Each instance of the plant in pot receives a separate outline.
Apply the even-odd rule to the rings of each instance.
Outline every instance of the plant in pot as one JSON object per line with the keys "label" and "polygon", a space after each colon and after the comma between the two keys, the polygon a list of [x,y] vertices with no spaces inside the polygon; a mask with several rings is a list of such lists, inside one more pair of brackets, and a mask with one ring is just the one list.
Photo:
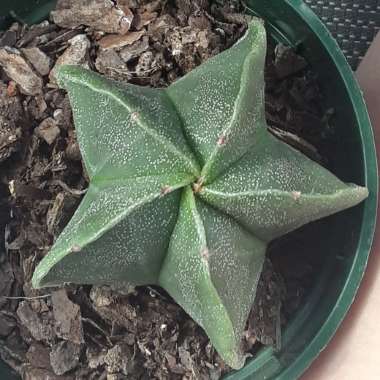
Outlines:
{"label": "plant in pot", "polygon": [[[59,85],[67,90],[73,110],[77,136],[90,184],[79,207],[49,253],[42,259],[33,276],[33,287],[55,286],[67,283],[124,285],[157,285],[163,287],[205,331],[218,352],[228,365],[236,369],[242,368],[246,360],[239,343],[254,299],[268,243],[273,240],[310,222],[356,205],[368,197],[368,188],[344,183],[329,171],[270,134],[265,120],[264,103],[264,65],[266,53],[266,32],[262,22],[254,17],[243,37],[231,48],[217,55],[164,89],[155,89],[114,82],[84,68],[72,66],[56,66],[55,77]],[[248,367],[251,375],[257,370],[279,372],[279,365],[268,352],[232,376],[244,377]],[[367,183],[373,201],[375,184]],[[368,134],[369,146],[373,142]],[[367,233],[371,235],[372,223]]]}

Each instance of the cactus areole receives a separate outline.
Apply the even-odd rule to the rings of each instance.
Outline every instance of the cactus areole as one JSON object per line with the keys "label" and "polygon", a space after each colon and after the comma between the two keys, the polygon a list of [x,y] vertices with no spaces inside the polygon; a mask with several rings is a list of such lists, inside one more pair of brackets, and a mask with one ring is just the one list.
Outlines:
{"label": "cactus areole", "polygon": [[214,57],[165,89],[155,89],[114,82],[82,68],[62,65],[57,74],[58,82],[69,94],[83,160],[90,179],[89,188],[76,213],[34,273],[33,284],[36,288],[59,285],[69,282],[80,284],[100,284],[127,283],[135,285],[155,284],[164,288],[205,331],[218,352],[228,365],[236,369],[244,365],[245,358],[240,347],[242,333],[254,298],[268,242],[305,224],[358,204],[368,196],[367,188],[344,183],[327,170],[270,134],[267,129],[264,100],[264,68],[266,52],[266,34],[262,21],[254,19],[243,37],[230,49]]}

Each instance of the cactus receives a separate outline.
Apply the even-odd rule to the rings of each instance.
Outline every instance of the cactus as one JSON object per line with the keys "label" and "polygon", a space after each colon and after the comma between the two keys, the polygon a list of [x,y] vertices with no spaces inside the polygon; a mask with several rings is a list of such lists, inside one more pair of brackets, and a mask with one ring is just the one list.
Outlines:
{"label": "cactus", "polygon": [[77,211],[48,254],[40,263],[33,276],[33,287],[57,286],[64,283],[95,284],[129,283],[135,285],[155,284],[163,287],[204,330],[225,362],[236,369],[243,365],[245,359],[240,347],[242,333],[254,298],[268,242],[305,224],[358,204],[368,196],[367,188],[343,183],[327,170],[269,134],[265,119],[264,94],[264,67],[266,52],[266,33],[261,20],[253,19],[245,35],[231,48],[210,59],[166,89],[155,89],[114,82],[81,67],[63,66],[57,72],[59,84],[68,91],[73,110],[75,125],[84,163],[90,179],[88,190]]}

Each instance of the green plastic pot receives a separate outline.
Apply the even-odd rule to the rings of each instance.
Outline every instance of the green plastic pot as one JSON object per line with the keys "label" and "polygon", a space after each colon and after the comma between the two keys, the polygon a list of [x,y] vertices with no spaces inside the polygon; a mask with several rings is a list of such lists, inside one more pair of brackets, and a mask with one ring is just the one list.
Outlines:
{"label": "green plastic pot", "polygon": [[[377,164],[372,130],[362,95],[351,70],[338,46],[326,28],[310,9],[300,0],[279,0],[273,1],[251,0],[246,3],[257,15],[265,19],[271,33],[276,39],[287,43],[297,48],[309,61],[319,76],[327,104],[334,107],[336,111],[334,125],[338,141],[334,147],[334,156],[331,169],[343,180],[367,185],[371,194],[366,202],[357,207],[324,220],[311,244],[318,245],[320,268],[313,288],[301,309],[287,326],[283,336],[282,349],[276,352],[271,348],[264,348],[240,370],[227,376],[227,380],[268,379],[297,379],[327,345],[339,326],[353,301],[366,267],[374,232],[377,204]],[[43,0],[2,0],[0,7],[0,27],[5,27],[11,20],[10,15],[26,22],[32,23],[42,20],[54,6],[55,1]],[[0,379],[11,379],[16,377],[5,365],[0,363]]]}

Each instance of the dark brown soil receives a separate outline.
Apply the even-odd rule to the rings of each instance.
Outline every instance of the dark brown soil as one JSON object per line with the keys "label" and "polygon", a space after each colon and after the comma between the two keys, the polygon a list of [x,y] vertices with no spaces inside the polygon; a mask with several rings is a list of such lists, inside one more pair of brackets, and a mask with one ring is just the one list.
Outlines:
{"label": "dark brown soil", "polygon": [[[60,26],[51,21],[29,27],[15,22],[7,32],[0,32],[0,162],[1,244],[5,252],[0,258],[0,357],[25,379],[218,379],[228,371],[204,333],[164,291],[155,287],[116,289],[108,287],[74,286],[37,291],[31,288],[30,281],[35,267],[46,253],[77,207],[87,185],[73,126],[69,102],[65,92],[56,87],[54,77],[54,62],[74,63],[88,67],[112,78],[142,85],[161,87],[168,85],[212,56],[231,46],[245,32],[248,19],[238,1],[223,2],[225,6],[210,5],[208,0],[145,1],[141,0],[114,1],[120,7],[112,10],[104,8],[105,0],[88,0],[87,12],[101,12],[102,25],[79,25],[87,16],[72,8],[71,3],[78,5],[78,1],[62,0],[53,18]],[[267,118],[273,133],[322,163],[326,163],[325,155],[321,155],[328,131],[328,111],[323,108],[316,79],[304,59],[288,48],[269,42],[266,76]],[[299,307],[312,282],[317,267],[303,252],[302,246],[295,250],[291,242],[298,238],[297,232],[272,244],[243,341],[246,352],[254,354],[262,344],[281,348],[281,329]],[[133,19],[129,32],[123,36],[116,30],[109,30],[111,20],[120,16],[122,11],[123,22]]]}

